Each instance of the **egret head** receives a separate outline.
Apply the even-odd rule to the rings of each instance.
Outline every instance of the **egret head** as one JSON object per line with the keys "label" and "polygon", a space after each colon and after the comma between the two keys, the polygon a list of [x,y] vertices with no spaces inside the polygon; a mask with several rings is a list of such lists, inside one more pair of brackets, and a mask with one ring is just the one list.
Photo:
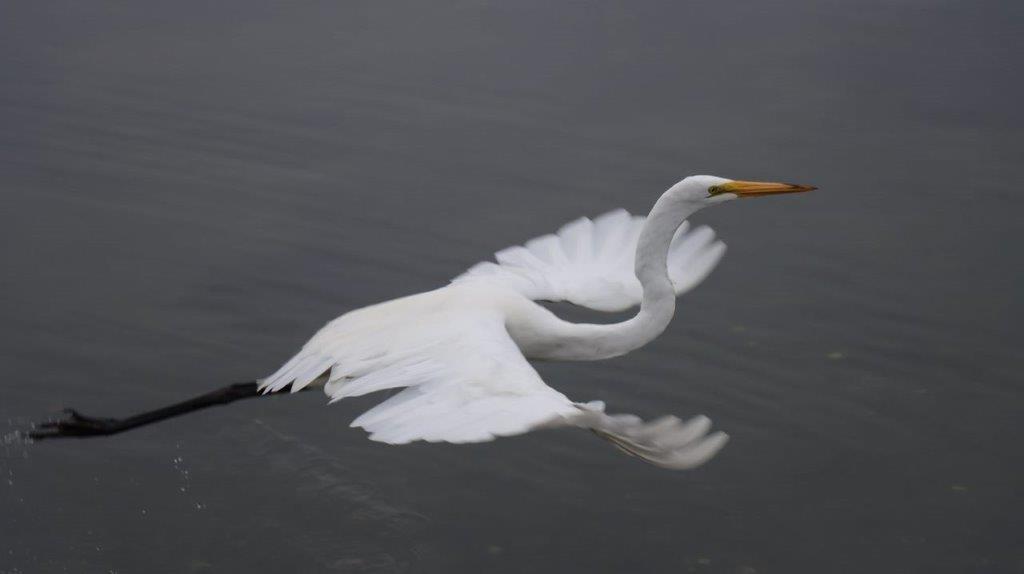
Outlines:
{"label": "egret head", "polygon": [[670,195],[677,200],[699,204],[703,206],[710,205],[739,198],[750,198],[771,195],[811,191],[817,188],[812,186],[784,183],[733,180],[709,175],[696,175],[685,178],[670,189],[666,195]]}

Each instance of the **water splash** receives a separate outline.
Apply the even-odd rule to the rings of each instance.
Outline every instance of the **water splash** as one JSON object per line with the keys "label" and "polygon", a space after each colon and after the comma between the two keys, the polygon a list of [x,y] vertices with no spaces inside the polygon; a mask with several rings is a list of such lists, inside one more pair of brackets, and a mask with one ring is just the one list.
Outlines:
{"label": "water splash", "polygon": [[[172,464],[179,477],[180,482],[178,487],[178,491],[185,496],[190,493],[192,489],[192,480],[191,471],[188,467],[183,456],[179,455],[172,458]],[[206,507],[205,503],[196,500],[192,500],[191,505],[196,512],[203,511]],[[175,445],[176,449],[180,450],[182,446],[180,442]]]}

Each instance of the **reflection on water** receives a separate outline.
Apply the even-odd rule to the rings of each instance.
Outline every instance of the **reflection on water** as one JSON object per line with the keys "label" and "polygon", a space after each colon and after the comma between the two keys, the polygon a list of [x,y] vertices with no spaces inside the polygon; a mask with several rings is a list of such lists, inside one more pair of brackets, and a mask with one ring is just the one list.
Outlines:
{"label": "reflection on water", "polygon": [[[330,572],[1019,572],[1024,566],[1019,358],[1020,272],[1015,250],[1022,196],[1009,186],[1019,164],[1021,79],[1009,69],[1019,49],[1017,4],[902,3],[638,6],[603,2],[587,7],[494,3],[449,5],[95,4],[19,5],[1,27],[0,231],[0,331],[3,438],[0,457],[0,572],[273,571]],[[271,372],[321,324],[348,309],[440,285],[493,251],[618,206],[642,213],[671,182],[692,173],[816,183],[816,194],[732,205],[700,214],[731,247],[718,271],[680,303],[678,318],[662,338],[633,355],[597,364],[539,364],[551,385],[579,400],[605,400],[616,413],[708,415],[734,438],[717,460],[693,472],[671,473],[636,463],[586,434],[565,429],[470,446],[374,444],[346,425],[374,396],[326,407],[315,394],[217,409],[106,440],[27,445],[9,439],[11,430],[68,404],[100,415],[125,413]],[[595,316],[559,305],[558,313],[581,321]]]}

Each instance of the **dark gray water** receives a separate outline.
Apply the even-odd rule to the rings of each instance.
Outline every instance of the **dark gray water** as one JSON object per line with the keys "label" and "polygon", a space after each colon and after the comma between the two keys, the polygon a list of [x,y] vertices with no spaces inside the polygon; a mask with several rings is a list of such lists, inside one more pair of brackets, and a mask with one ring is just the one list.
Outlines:
{"label": "dark gray water", "polygon": [[7,434],[68,404],[99,415],[128,413],[271,372],[325,321],[351,308],[440,285],[495,250],[618,206],[644,213],[664,188],[691,172],[817,184],[816,194],[734,204],[700,214],[732,248],[717,272],[681,302],[679,316],[662,338],[630,356],[595,364],[541,365],[547,381],[578,400],[603,399],[618,412],[707,414],[734,439],[718,458],[696,471],[675,473],[643,465],[581,431],[549,431],[475,446],[375,444],[347,426],[375,397],[326,407],[318,394],[242,403],[104,440],[0,445],[0,572],[394,572],[995,573],[1024,571],[1024,395],[1020,379],[1022,149],[1021,4],[1009,1],[548,3],[276,3],[256,2],[9,2],[0,26],[0,420]]}

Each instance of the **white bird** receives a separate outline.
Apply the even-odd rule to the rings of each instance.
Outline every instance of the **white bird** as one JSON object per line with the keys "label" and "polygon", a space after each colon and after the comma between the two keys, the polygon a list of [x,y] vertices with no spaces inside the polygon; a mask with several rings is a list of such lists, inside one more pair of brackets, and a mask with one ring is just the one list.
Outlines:
{"label": "white bird", "polygon": [[[332,402],[387,389],[403,389],[355,419],[350,426],[366,429],[370,439],[394,445],[417,441],[462,443],[481,442],[542,428],[564,426],[588,428],[626,452],[658,466],[673,469],[695,468],[715,455],[729,439],[722,431],[709,434],[710,420],[702,415],[685,422],[670,415],[648,423],[633,415],[608,415],[601,401],[575,402],[546,384],[526,359],[591,361],[619,356],[645,345],[664,331],[674,314],[675,298],[700,283],[723,257],[725,246],[708,227],[689,228],[687,218],[702,208],[740,198],[813,190],[811,186],[731,180],[712,176],[689,176],[671,187],[657,201],[646,219],[618,209],[592,219],[579,218],[558,231],[497,252],[496,262],[480,262],[442,288],[350,311],[325,325],[279,370],[251,386],[235,385],[235,394],[211,393],[166,416],[139,416],[128,419],[89,419],[71,411],[71,420],[48,424],[38,438],[108,434],[206,406],[220,404],[257,393],[295,392],[320,385]],[[561,319],[536,301],[565,301],[600,311],[620,311],[639,305],[636,316],[615,324],[575,324]],[[120,422],[102,432],[82,432],[98,422]]]}

